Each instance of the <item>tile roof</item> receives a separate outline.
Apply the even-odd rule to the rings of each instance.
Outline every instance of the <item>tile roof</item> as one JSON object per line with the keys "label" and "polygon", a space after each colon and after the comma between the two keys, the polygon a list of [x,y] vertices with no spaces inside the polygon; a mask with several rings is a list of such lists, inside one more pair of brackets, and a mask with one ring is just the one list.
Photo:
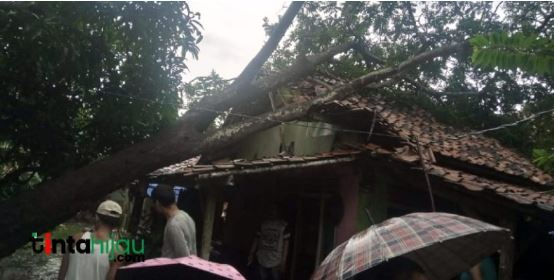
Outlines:
{"label": "tile roof", "polygon": [[343,100],[333,101],[323,106],[322,111],[332,111],[337,109],[358,111],[363,110],[376,113],[380,124],[384,125],[390,132],[415,145],[417,138],[421,145],[431,148],[434,153],[438,153],[443,156],[481,167],[486,167],[499,172],[524,178],[540,185],[554,186],[554,181],[552,177],[532,164],[528,159],[501,145],[497,140],[481,135],[467,135],[461,130],[439,123],[427,112],[415,106],[409,110],[395,106],[376,95],[372,97],[353,96]]}
{"label": "tile roof", "polygon": [[[431,159],[425,158],[427,173],[432,176],[439,177],[446,182],[462,186],[470,191],[479,191],[488,190],[493,192],[500,196],[524,205],[534,205],[544,210],[550,211],[554,211],[554,195],[511,184],[485,178],[465,172],[444,167],[431,163]],[[389,151],[373,144],[367,144],[365,148],[378,154],[389,156],[396,160],[417,166],[421,166],[419,155],[409,149],[398,149],[395,151]]]}
{"label": "tile roof", "polygon": [[251,173],[257,169],[257,172],[270,171],[320,165],[331,164],[342,162],[351,161],[355,159],[355,155],[359,154],[363,151],[357,150],[337,150],[335,151],[307,156],[280,156],[251,160],[240,159],[215,161],[210,164],[204,164],[178,163],[155,171],[149,174],[149,177],[154,178],[162,176],[178,175],[183,176],[200,176],[213,177],[227,175],[237,173]]}
{"label": "tile roof", "polygon": [[186,160],[157,170],[147,175],[152,176],[157,176],[168,175],[184,173],[182,172],[188,169],[186,168],[191,168],[196,165],[199,161],[201,156],[197,156]]}
{"label": "tile roof", "polygon": [[[187,164],[181,163],[166,167],[150,174],[151,178],[175,175],[186,177],[195,176],[208,178],[212,177],[225,176],[232,174],[247,174],[321,165],[352,161],[370,154],[387,158],[414,166],[420,166],[419,155],[407,147],[392,151],[371,143],[364,145],[358,146],[349,150],[338,150],[332,152],[300,157],[292,156],[280,156],[249,161],[241,159],[218,161],[208,164]],[[449,183],[461,186],[470,191],[489,191],[499,196],[519,204],[536,206],[547,211],[554,211],[554,195],[494,180],[488,179],[461,171],[432,164],[430,157],[425,157],[428,174]]]}
{"label": "tile roof", "polygon": [[[467,135],[467,131],[454,128],[438,122],[426,111],[415,106],[407,109],[385,100],[378,95],[366,96],[355,95],[342,100],[336,100],[329,102],[318,109],[323,113],[338,110],[377,112],[377,121],[392,133],[415,145],[417,138],[421,145],[431,148],[433,152],[445,157],[482,168],[487,168],[508,175],[520,177],[539,185],[554,187],[554,178],[532,164],[529,159],[503,146],[495,139],[482,135]],[[345,80],[327,75],[313,75],[302,81],[287,86],[297,94],[292,95],[293,102],[302,102],[324,93],[333,87],[344,84]]]}

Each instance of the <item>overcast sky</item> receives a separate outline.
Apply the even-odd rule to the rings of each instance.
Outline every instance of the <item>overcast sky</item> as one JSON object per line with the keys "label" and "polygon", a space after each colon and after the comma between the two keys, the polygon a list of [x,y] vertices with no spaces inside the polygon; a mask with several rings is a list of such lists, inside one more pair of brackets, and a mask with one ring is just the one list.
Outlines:
{"label": "overcast sky", "polygon": [[232,78],[238,75],[253,56],[259,51],[266,39],[265,33],[262,26],[264,17],[268,17],[271,22],[276,22],[279,15],[285,12],[288,2],[279,0],[267,1],[208,1],[194,0],[189,2],[191,10],[201,13],[200,21],[204,28],[203,34],[204,38],[199,45],[200,51],[198,60],[189,59],[187,63],[191,71],[184,77],[187,82],[195,77],[208,75],[213,69],[225,78]]}

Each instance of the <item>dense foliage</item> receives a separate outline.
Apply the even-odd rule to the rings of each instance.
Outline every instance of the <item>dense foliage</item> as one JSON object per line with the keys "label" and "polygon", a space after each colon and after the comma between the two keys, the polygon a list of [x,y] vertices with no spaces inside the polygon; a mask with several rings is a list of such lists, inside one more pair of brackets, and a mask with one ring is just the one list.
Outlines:
{"label": "dense foliage", "polygon": [[485,67],[497,67],[501,69],[510,69],[514,70],[521,69],[526,72],[534,74],[550,75],[554,74],[554,41],[532,34],[517,33],[509,34],[503,32],[499,32],[488,35],[479,35],[475,36],[470,39],[473,48],[472,61],[474,64]]}
{"label": "dense foliage", "polygon": [[[343,3],[327,2],[309,2],[298,16],[297,24],[288,39],[272,58],[270,68],[275,71],[291,63],[296,57],[324,50],[335,44],[354,38],[363,41],[376,60],[368,63],[354,50],[335,59],[332,63],[320,68],[346,78],[356,77],[386,65],[392,65],[424,51],[466,40],[473,44],[474,53],[458,53],[448,58],[440,58],[420,66],[403,76],[400,82],[378,91],[408,104],[418,103],[434,113],[438,119],[449,124],[478,130],[516,121],[535,112],[554,108],[554,44],[554,4],[550,2],[350,2]],[[554,116],[550,114],[520,125],[496,131],[488,134],[499,139],[505,144],[531,156],[533,149],[543,150],[545,154],[554,154]],[[545,167],[545,160],[538,160],[539,165]]]}
{"label": "dense foliage", "polygon": [[203,97],[223,92],[226,86],[230,85],[230,80],[225,80],[218,74],[217,74],[213,69],[210,75],[197,77],[189,82],[185,84],[185,92],[186,96],[187,106],[193,106]]}
{"label": "dense foliage", "polygon": [[533,152],[534,160],[537,165],[541,167],[548,172],[553,173],[554,175],[554,152],[550,152],[546,150],[542,149],[535,149]]}
{"label": "dense foliage", "polygon": [[197,44],[201,39],[199,14],[192,12],[185,2],[42,2],[21,2],[0,4],[0,129],[0,195],[5,197],[43,180],[58,176],[67,168],[75,168],[113,153],[156,132],[176,119],[183,88],[182,78],[187,55],[197,56]]}

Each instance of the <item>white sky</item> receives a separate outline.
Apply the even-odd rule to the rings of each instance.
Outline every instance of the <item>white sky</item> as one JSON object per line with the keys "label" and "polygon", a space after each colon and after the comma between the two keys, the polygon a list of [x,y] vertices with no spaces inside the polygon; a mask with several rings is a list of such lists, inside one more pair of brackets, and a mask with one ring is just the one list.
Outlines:
{"label": "white sky", "polygon": [[191,58],[187,61],[190,72],[185,75],[185,81],[189,81],[195,77],[208,75],[213,69],[223,77],[228,79],[236,77],[263,45],[266,39],[265,32],[262,26],[264,17],[268,17],[272,23],[277,21],[279,15],[283,15],[289,2],[279,0],[265,1],[226,1],[218,0],[210,1],[194,0],[188,2],[192,11],[201,13],[200,21],[204,28],[203,33],[204,39],[199,45],[200,51],[198,61]]}

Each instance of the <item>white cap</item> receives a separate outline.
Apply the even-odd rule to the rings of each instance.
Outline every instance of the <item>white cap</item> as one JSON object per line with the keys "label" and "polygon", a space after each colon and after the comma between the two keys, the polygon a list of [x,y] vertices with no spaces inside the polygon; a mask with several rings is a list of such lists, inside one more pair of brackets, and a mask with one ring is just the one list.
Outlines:
{"label": "white cap", "polygon": [[113,217],[118,218],[122,215],[122,209],[120,205],[114,201],[110,200],[106,200],[99,205],[96,211],[97,214]]}

